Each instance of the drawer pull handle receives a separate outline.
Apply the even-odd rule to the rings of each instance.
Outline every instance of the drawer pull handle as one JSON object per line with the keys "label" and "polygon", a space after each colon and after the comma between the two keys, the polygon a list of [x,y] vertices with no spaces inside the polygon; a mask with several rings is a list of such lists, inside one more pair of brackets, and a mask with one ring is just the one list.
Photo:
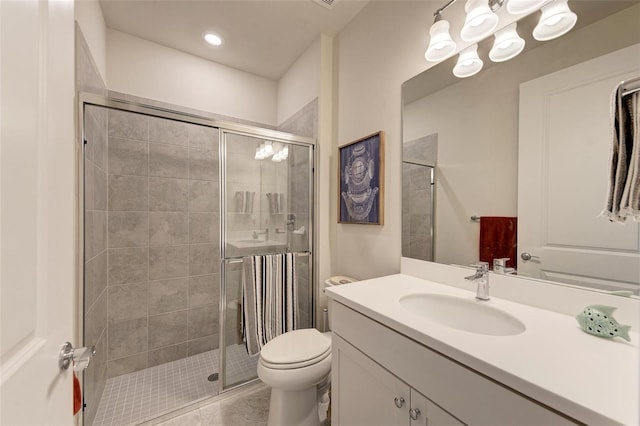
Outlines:
{"label": "drawer pull handle", "polygon": [[410,409],[409,412],[410,416],[412,420],[417,420],[421,412],[419,412],[421,411],[417,408],[413,409]]}
{"label": "drawer pull handle", "polygon": [[403,404],[404,406],[405,399],[402,397],[395,397],[394,400],[394,402],[397,408],[402,408]]}

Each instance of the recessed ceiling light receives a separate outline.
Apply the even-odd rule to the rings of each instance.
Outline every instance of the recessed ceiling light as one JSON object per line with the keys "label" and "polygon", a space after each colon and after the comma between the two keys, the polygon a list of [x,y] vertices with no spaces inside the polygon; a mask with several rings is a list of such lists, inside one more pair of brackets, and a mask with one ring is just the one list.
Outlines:
{"label": "recessed ceiling light", "polygon": [[223,41],[221,37],[219,35],[212,33],[208,32],[204,36],[205,41],[211,45],[215,46],[219,46],[221,45]]}

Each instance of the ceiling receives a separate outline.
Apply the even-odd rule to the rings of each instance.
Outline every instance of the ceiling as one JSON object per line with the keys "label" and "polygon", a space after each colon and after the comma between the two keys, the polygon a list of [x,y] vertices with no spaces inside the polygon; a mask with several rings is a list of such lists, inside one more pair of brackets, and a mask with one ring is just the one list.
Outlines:
{"label": "ceiling", "polygon": [[[335,0],[330,9],[311,0],[99,0],[107,27],[116,30],[244,71],[274,80],[279,80],[295,61],[318,37],[320,33],[336,34],[367,5],[368,0]],[[223,36],[223,46],[213,47],[204,42],[202,36],[208,30]]]}

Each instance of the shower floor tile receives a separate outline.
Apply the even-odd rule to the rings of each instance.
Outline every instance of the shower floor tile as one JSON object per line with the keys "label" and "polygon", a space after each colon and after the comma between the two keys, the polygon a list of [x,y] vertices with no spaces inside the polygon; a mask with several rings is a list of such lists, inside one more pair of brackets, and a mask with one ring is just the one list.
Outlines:
{"label": "shower floor tile", "polygon": [[240,383],[250,380],[256,377],[258,355],[253,356],[249,356],[244,345],[232,345],[227,347],[226,358],[227,371],[226,384],[228,385]]}
{"label": "shower floor tile", "polygon": [[[203,398],[217,395],[219,391],[219,381],[210,382],[206,379],[213,373],[219,373],[219,349],[211,351],[135,372],[108,379],[92,426],[117,426],[134,425],[156,417],[163,413],[179,408],[187,404]],[[255,377],[258,356],[249,358],[243,345],[233,345],[228,348],[227,361],[228,383],[238,383]]]}

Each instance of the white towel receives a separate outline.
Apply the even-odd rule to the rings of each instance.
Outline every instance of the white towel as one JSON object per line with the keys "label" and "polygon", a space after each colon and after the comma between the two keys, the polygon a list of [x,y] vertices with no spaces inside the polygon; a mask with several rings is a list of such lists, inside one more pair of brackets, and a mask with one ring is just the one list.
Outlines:
{"label": "white towel", "polygon": [[611,98],[611,144],[609,186],[606,205],[601,215],[615,222],[624,223],[629,217],[640,222],[640,109],[639,102],[640,96],[638,92],[622,97],[623,83],[620,83],[613,92]]}
{"label": "white towel", "polygon": [[298,289],[295,262],[295,255],[291,253],[256,256],[243,257],[243,336],[248,354],[253,355],[259,353],[263,345],[282,333],[296,329],[298,312],[297,301],[297,293]]}

